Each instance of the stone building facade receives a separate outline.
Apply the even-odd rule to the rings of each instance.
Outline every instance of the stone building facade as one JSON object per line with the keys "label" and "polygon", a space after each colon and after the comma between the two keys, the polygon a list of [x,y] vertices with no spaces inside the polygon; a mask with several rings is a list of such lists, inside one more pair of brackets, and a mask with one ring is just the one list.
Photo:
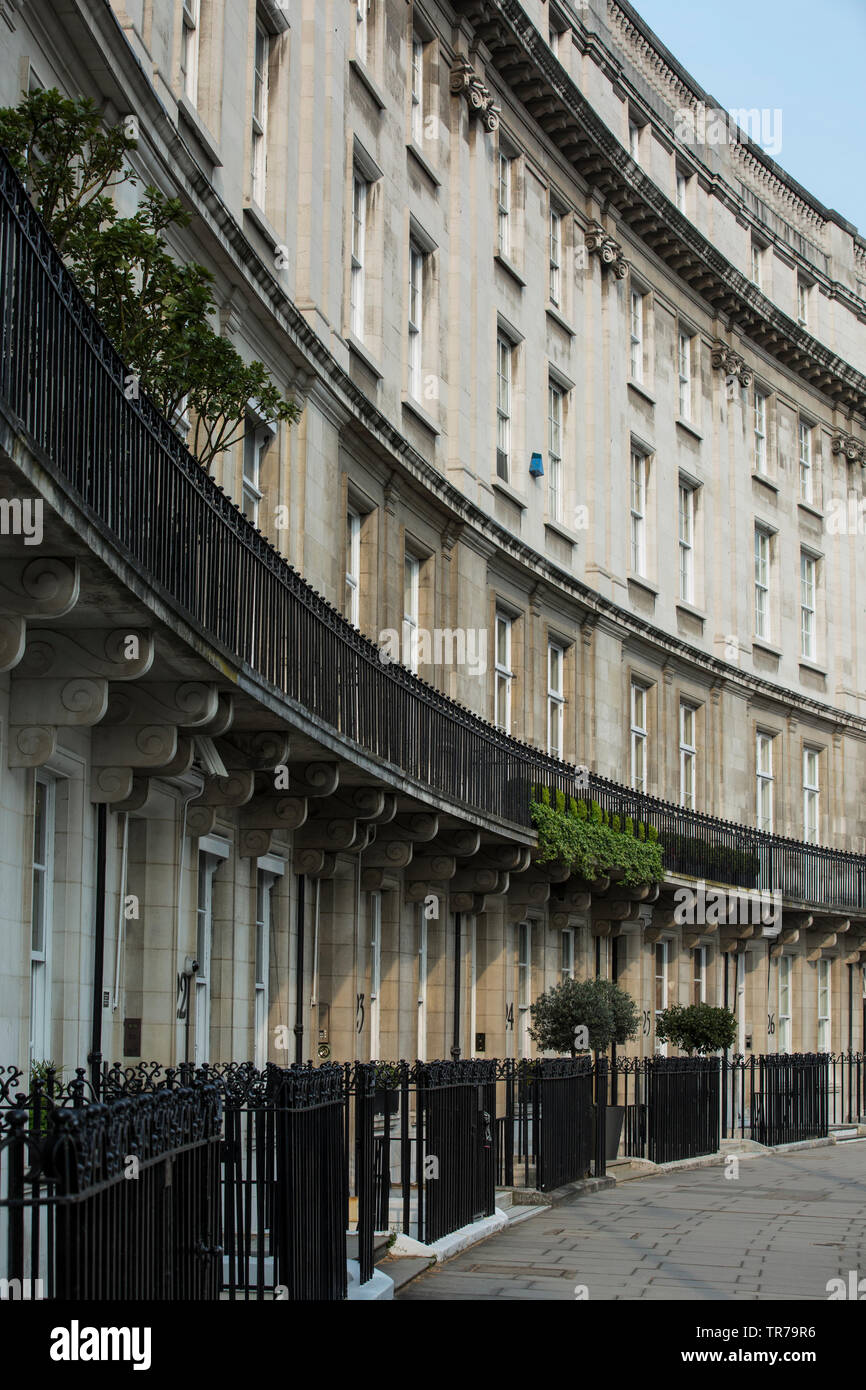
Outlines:
{"label": "stone building facade", "polygon": [[50,477],[9,411],[3,411],[3,496],[42,496],[48,516],[40,549],[4,533],[0,593],[5,649],[0,690],[2,915],[7,965],[0,988],[0,1056],[77,1066],[96,1053],[115,1061],[529,1055],[529,1003],[566,972],[615,977],[640,1006],[639,1053],[653,1051],[656,1010],[676,1001],[725,1002],[738,1013],[740,1050],[842,1050],[864,1046],[866,633],[863,629],[866,247],[854,228],[815,200],[699,88],[623,0],[184,0],[74,0],[60,14],[44,0],[4,0],[0,103],[40,86],[93,96],[109,123],[137,117],[139,179],[181,196],[193,219],[174,249],[213,270],[223,332],[304,406],[299,425],[272,431],[250,410],[245,441],[216,461],[214,480],[302,577],[365,635],[445,697],[455,726],[469,710],[508,735],[492,751],[527,745],[660,802],[743,828],[784,906],[772,924],[678,921],[672,872],[657,892],[564,880],[534,864],[528,820],[471,800],[457,742],[451,787],[428,785],[292,700],[172,602]]}

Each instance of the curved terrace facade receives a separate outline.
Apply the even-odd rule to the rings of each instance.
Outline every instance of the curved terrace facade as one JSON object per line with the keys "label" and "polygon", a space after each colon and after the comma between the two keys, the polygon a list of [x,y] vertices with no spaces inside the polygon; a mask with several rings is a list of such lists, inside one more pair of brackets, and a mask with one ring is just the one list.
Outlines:
{"label": "curved terrace facade", "polygon": [[[245,440],[204,472],[147,402],[126,399],[124,367],[85,308],[10,169],[2,167],[2,704],[3,930],[11,948],[0,1010],[9,1060],[197,1060],[531,1055],[529,1004],[568,973],[616,978],[641,1008],[640,1054],[653,1051],[656,1012],[674,1002],[726,1003],[738,1014],[740,1051],[838,1050],[863,1047],[866,932],[866,824],[860,803],[866,726],[866,662],[862,627],[866,252],[855,229],[807,194],[696,85],[627,4],[306,0],[117,6],[78,0],[61,17],[37,1],[9,18],[0,105],[40,86],[95,97],[108,123],[138,118],[137,171],[193,212],[174,250],[214,271],[222,331],[304,406],[300,424],[271,430],[251,402]],[[537,861],[529,800],[543,786],[657,834],[666,867],[662,884],[627,889],[615,873],[589,882]],[[772,895],[772,911],[719,919],[681,893],[704,884]],[[25,499],[45,504],[40,540],[24,531]]]}

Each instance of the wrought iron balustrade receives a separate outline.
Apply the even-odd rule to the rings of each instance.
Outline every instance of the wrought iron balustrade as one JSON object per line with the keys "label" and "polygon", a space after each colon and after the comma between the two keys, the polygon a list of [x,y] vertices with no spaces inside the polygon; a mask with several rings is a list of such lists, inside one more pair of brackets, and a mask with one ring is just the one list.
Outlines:
{"label": "wrought iron balustrade", "polygon": [[[33,441],[44,467],[163,597],[226,653],[359,749],[457,805],[527,828],[530,823],[530,787],[543,785],[570,794],[575,788],[575,767],[507,735],[398,664],[382,661],[380,650],[342,617],[268,542],[187,450],[180,438],[143,393],[130,397],[128,370],[84,300],[10,165],[0,150],[0,399]],[[669,871],[769,891],[812,904],[851,910],[866,906],[866,857],[796,842],[685,810],[592,774],[589,793],[606,808],[657,827]]]}

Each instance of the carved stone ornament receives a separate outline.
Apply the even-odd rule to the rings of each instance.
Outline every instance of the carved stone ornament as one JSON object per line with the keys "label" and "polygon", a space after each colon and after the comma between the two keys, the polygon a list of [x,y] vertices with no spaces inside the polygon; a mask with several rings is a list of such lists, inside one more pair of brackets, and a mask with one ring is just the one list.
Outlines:
{"label": "carved stone ornament", "polygon": [[753,377],[753,370],[747,366],[743,357],[718,339],[713,346],[711,360],[713,368],[723,371],[728,380],[736,378],[744,388],[751,384]]}
{"label": "carved stone ornament", "polygon": [[450,83],[450,92],[455,95],[463,94],[466,98],[471,112],[480,115],[487,130],[494,133],[499,127],[501,110],[495,103],[489,90],[477,75],[471,62],[463,56],[458,56],[451,70]]}
{"label": "carved stone ornament", "polygon": [[849,463],[859,463],[866,467],[866,443],[842,432],[837,432],[832,439],[831,451],[833,455],[842,454]]}
{"label": "carved stone ornament", "polygon": [[611,270],[618,280],[626,276],[628,267],[623,255],[622,247],[604,228],[601,223],[591,221],[586,229],[585,240],[587,253],[599,255],[603,270]]}

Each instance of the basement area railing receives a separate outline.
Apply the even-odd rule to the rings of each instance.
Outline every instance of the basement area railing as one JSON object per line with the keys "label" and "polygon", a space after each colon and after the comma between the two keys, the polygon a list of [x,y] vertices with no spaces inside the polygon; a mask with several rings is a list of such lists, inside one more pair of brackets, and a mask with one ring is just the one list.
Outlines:
{"label": "basement area railing", "polygon": [[164,1068],[156,1063],[104,1066],[97,1096],[81,1068],[70,1082],[51,1072],[30,1081],[16,1067],[0,1067],[0,1297],[343,1300],[352,1282],[367,1283],[394,1233],[429,1243],[490,1216],[519,1187],[548,1192],[607,1172],[608,1164],[640,1157],[659,1164],[719,1153],[723,1139],[751,1139],[769,1147],[836,1134],[854,1138],[866,1118],[866,1072],[862,1053],[709,1057],[484,1059],[253,1067],[249,1062]]}
{"label": "basement area railing", "polygon": [[[179,437],[143,394],[128,399],[126,367],[85,302],[4,154],[0,150],[0,397],[37,446],[43,462],[146,577],[216,643],[347,741],[455,804],[520,826],[530,825],[530,788],[537,785],[574,793],[576,768],[510,736],[446,697],[404,667],[388,660],[294,570],[189,453]],[[657,827],[669,870],[781,894],[810,904],[852,910],[866,907],[866,859],[858,855],[791,841],[685,810],[592,775],[588,793],[605,807]]]}

